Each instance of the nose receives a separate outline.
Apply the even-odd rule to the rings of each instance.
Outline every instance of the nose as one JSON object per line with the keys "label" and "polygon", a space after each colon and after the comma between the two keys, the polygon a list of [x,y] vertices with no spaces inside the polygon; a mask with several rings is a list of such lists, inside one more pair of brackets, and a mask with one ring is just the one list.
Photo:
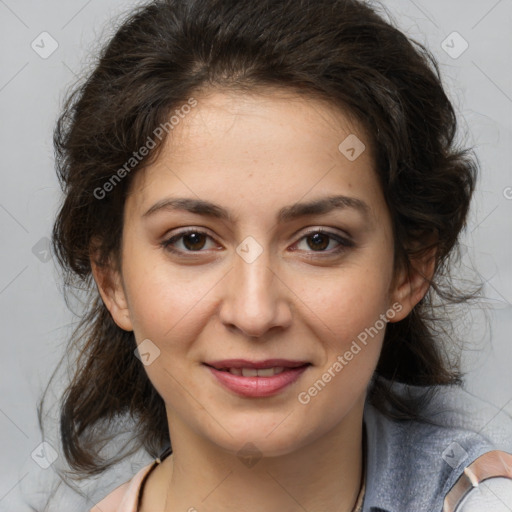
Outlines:
{"label": "nose", "polygon": [[272,268],[268,250],[264,250],[254,261],[248,262],[237,254],[234,257],[234,263],[232,268],[225,279],[220,316],[221,321],[228,329],[241,331],[246,337],[263,339],[270,329],[285,328],[290,325],[292,317],[290,298],[291,292]]}

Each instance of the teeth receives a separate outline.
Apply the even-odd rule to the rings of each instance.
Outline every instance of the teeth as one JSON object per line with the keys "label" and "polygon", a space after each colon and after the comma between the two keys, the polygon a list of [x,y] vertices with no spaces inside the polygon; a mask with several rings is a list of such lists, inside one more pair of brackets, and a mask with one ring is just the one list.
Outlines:
{"label": "teeth", "polygon": [[269,377],[280,373],[284,371],[284,367],[276,367],[272,368],[264,369],[259,369],[257,370],[258,376],[263,377]]}
{"label": "teeth", "polygon": [[282,373],[286,369],[283,367],[274,367],[270,368],[259,369],[251,368],[218,368],[222,371],[228,372],[234,375],[248,377],[270,377]]}
{"label": "teeth", "polygon": [[253,368],[242,368],[241,371],[242,376],[247,377],[254,377],[258,376],[258,370]]}
{"label": "teeth", "polygon": [[249,377],[270,377],[274,375],[278,374],[284,371],[284,367],[275,367],[271,368],[260,369],[250,368],[229,368],[230,373],[240,376]]}

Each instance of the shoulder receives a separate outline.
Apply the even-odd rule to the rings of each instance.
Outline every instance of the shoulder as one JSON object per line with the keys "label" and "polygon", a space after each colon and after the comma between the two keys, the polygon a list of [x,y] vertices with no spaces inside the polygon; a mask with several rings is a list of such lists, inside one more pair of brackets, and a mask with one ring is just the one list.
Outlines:
{"label": "shoulder", "polygon": [[137,508],[138,500],[142,483],[147,474],[156,466],[157,460],[144,467],[130,480],[119,486],[94,506],[89,512],[136,512]]}
{"label": "shoulder", "polygon": [[[367,477],[368,485],[364,508],[365,512],[377,511],[396,512],[415,510],[443,511],[445,498],[456,484],[461,482],[466,486],[463,493],[458,496],[457,504],[463,499],[474,500],[478,492],[464,476],[464,470],[487,453],[498,450],[512,454],[512,419],[508,416],[499,418],[495,410],[486,410],[483,402],[473,398],[459,388],[441,388],[424,411],[426,421],[394,420],[384,415],[371,405],[367,404],[364,418],[367,434]],[[500,486],[512,487],[512,480],[507,479]],[[410,394],[419,390],[408,386],[406,392]],[[489,485],[490,479],[480,485]],[[478,512],[478,508],[466,509]]]}

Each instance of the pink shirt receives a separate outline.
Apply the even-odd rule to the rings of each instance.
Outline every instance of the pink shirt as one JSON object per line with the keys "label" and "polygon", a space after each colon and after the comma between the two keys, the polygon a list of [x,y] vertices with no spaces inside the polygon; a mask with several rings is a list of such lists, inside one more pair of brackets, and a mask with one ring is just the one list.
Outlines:
{"label": "pink shirt", "polygon": [[137,472],[132,479],[119,486],[93,507],[89,512],[137,512],[139,501],[142,495],[143,488],[147,477],[151,472],[165,457],[161,459],[160,457]]}

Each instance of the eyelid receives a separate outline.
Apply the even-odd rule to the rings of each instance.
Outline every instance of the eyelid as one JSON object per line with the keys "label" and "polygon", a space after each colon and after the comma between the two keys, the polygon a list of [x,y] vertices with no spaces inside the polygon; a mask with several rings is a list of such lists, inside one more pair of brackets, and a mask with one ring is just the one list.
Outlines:
{"label": "eyelid", "polygon": [[[325,234],[330,236],[344,239],[345,241],[354,243],[352,236],[348,232],[344,231],[341,233],[339,228],[330,228],[323,226],[319,226],[317,227],[313,227],[307,231],[302,234],[301,239],[305,236],[312,234],[319,233]],[[339,231],[331,231],[336,229]]]}

